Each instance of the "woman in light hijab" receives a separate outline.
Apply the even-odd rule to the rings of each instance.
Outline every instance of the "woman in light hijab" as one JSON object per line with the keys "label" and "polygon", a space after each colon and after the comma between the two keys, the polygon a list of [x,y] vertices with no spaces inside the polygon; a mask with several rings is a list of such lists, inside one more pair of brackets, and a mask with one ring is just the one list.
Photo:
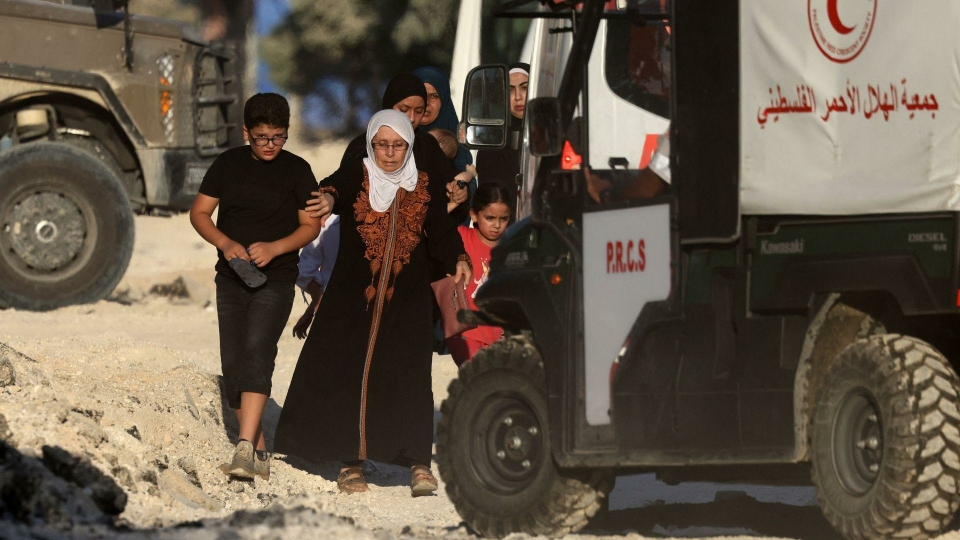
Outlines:
{"label": "woman in light hijab", "polygon": [[[457,222],[461,222],[467,219],[469,214],[468,190],[459,187],[457,180],[470,181],[475,175],[474,171],[468,173],[458,171],[451,160],[447,159],[437,142],[426,130],[418,130],[425,113],[427,96],[424,83],[417,77],[411,74],[398,74],[388,84],[382,97],[382,109],[394,109],[406,115],[411,123],[415,133],[415,142],[413,150],[418,169],[427,173],[431,181],[431,193],[439,197],[445,197],[448,202],[448,210]],[[360,134],[348,144],[341,161],[341,166],[351,160],[368,157],[365,135]],[[318,200],[310,200],[306,209],[311,217],[318,217],[316,211]]]}
{"label": "woman in light hijab", "polygon": [[340,241],[337,261],[297,364],[276,431],[275,451],[316,461],[340,461],[342,465],[337,484],[341,492],[354,493],[368,490],[360,465],[365,459],[411,467],[411,490],[414,497],[437,490],[437,480],[430,472],[434,405],[431,382],[433,293],[430,286],[432,265],[438,264],[457,280],[472,278],[470,266],[455,222],[448,216],[445,197],[432,197],[427,174],[418,168],[412,147],[415,137],[409,117],[392,109],[376,113],[368,124],[366,135],[367,157],[347,160],[340,169],[320,183],[321,213],[340,215]]}

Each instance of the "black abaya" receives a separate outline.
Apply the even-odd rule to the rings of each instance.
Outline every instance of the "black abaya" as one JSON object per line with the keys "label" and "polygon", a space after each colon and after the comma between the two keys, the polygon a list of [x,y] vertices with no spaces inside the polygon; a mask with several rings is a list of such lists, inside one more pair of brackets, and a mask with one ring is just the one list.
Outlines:
{"label": "black abaya", "polygon": [[431,259],[440,263],[448,274],[455,274],[457,261],[466,259],[462,241],[446,209],[446,198],[434,196],[426,173],[421,170],[414,192],[399,190],[392,206],[384,213],[372,211],[368,197],[369,181],[360,160],[352,159],[320,184],[322,190],[335,195],[334,213],[340,215],[340,248],[335,266],[297,365],[276,431],[275,451],[314,460],[350,461],[368,459],[406,466],[430,464],[434,408],[431,382],[433,297],[430,285]]}

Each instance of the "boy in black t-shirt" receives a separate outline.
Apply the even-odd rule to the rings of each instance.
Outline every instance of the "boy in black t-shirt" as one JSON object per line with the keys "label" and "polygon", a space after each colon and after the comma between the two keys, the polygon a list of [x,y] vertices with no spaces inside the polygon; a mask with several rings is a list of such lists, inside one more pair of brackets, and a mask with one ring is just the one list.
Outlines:
{"label": "boy in black t-shirt", "polygon": [[[287,139],[290,112],[287,101],[276,93],[261,93],[251,97],[245,104],[243,134],[249,145],[227,150],[218,157],[205,175],[190,212],[191,223],[202,237],[218,249],[216,284],[222,371],[227,401],[236,414],[240,425],[239,439],[232,461],[219,467],[228,475],[251,479],[258,475],[269,480],[269,461],[261,426],[261,417],[270,393],[278,342],[291,311],[298,272],[298,250],[318,236],[321,223],[303,210],[318,184],[307,161],[281,148]],[[247,285],[228,263],[235,258],[253,265],[266,276],[266,283],[254,288]],[[218,219],[215,226],[211,215],[219,205]],[[239,271],[250,269],[240,265]]]}

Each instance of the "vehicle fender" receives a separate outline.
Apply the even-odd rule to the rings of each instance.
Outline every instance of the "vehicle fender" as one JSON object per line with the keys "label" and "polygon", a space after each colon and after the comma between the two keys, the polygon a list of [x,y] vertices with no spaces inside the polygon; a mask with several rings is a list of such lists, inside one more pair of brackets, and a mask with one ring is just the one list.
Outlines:
{"label": "vehicle fender", "polygon": [[[39,70],[32,67],[0,62],[0,97],[14,95],[29,97],[38,93],[56,92],[77,94],[103,107],[112,114],[135,146],[141,147],[147,144],[143,134],[139,129],[106,79],[98,74],[51,69],[47,70]],[[24,85],[25,91],[11,92],[15,85]]]}
{"label": "vehicle fender", "polygon": [[77,96],[108,110],[108,106],[97,91],[89,89],[19,80],[0,77],[0,110],[21,101],[42,95],[57,94],[67,94]]}
{"label": "vehicle fender", "polygon": [[872,315],[847,304],[843,295],[836,293],[831,293],[822,298],[815,315],[808,325],[795,376],[794,387],[795,457],[796,461],[807,461],[810,457],[809,436],[810,424],[813,414],[812,406],[819,387],[827,370],[837,356],[849,345],[859,339],[886,332],[883,323]]}
{"label": "vehicle fender", "polygon": [[[485,284],[478,290],[475,303],[483,314],[500,321],[506,330],[515,332],[532,331],[533,341],[541,356],[546,377],[551,426],[560,426],[563,371],[567,365],[565,341],[567,337],[561,317],[557,310],[540,268],[523,268],[492,273]],[[552,430],[554,448],[559,448],[559,430]]]}

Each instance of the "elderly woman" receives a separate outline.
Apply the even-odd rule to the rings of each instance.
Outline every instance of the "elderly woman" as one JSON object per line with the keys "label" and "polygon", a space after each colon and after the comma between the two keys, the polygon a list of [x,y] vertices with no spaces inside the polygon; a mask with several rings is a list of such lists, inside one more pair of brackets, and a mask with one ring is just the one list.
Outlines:
{"label": "elderly woman", "polygon": [[337,262],[294,373],[275,436],[275,451],[314,460],[335,460],[343,463],[337,485],[342,492],[354,493],[368,490],[359,464],[366,459],[411,467],[411,489],[414,497],[437,490],[437,481],[430,471],[433,419],[433,400],[431,382],[433,297],[430,282],[431,264],[438,264],[457,280],[470,279],[471,271],[462,241],[447,211],[445,198],[431,195],[428,175],[419,168],[412,148],[416,138],[409,118],[396,110],[383,110],[373,116],[366,131],[367,158],[347,160],[336,173],[321,182],[320,213],[340,215],[340,242]]}
{"label": "elderly woman", "polygon": [[[419,169],[427,173],[431,181],[430,193],[446,200],[448,210],[456,222],[462,222],[468,217],[469,209],[467,189],[460,187],[457,181],[469,182],[475,175],[471,172],[459,172],[445,155],[434,137],[428,134],[426,130],[417,130],[426,114],[427,104],[426,87],[419,78],[411,74],[401,74],[394,77],[388,84],[382,97],[382,108],[396,110],[406,115],[415,133],[414,155]],[[362,133],[349,143],[342,157],[341,166],[353,160],[368,157],[366,142]],[[318,200],[310,200],[306,209],[311,217],[317,217]]]}

